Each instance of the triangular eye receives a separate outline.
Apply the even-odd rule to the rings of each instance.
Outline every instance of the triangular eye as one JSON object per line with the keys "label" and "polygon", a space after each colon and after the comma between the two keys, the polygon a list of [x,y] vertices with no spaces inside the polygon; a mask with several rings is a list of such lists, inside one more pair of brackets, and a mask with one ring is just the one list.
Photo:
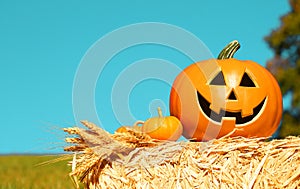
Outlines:
{"label": "triangular eye", "polygon": [[251,87],[256,87],[254,83],[247,73],[244,73],[244,74],[241,81],[240,86]]}
{"label": "triangular eye", "polygon": [[222,72],[219,72],[215,77],[210,83],[210,85],[226,85],[225,82],[224,77]]}

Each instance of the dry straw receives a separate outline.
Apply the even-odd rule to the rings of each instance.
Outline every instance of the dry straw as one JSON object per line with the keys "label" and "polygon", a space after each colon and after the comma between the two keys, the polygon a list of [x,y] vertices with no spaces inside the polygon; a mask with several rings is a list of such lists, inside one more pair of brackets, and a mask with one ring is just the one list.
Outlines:
{"label": "dry straw", "polygon": [[74,179],[76,183],[81,182],[87,188],[97,189],[110,188],[144,188],[215,188],[243,188],[247,189],[256,188],[300,188],[300,137],[289,137],[285,139],[268,141],[264,138],[245,138],[241,137],[216,139],[209,142],[171,142],[155,141],[146,135],[129,129],[123,133],[110,134],[90,122],[81,121],[88,129],[76,127],[63,129],[72,136],[65,141],[72,144],[64,149],[75,153],[72,163],[72,171],[70,174]]}

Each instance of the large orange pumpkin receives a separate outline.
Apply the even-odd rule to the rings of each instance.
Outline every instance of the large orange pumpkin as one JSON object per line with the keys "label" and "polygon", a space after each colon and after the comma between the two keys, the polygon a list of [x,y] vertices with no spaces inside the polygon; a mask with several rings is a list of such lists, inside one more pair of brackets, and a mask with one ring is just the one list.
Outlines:
{"label": "large orange pumpkin", "polygon": [[264,137],[271,136],[276,130],[280,122],[282,114],[282,97],[279,86],[274,78],[265,68],[254,62],[249,60],[244,61],[233,58],[234,53],[241,47],[237,41],[233,41],[228,46],[224,48],[217,59],[212,59],[194,63],[185,69],[178,75],[173,84],[170,96],[170,114],[179,118],[183,126],[183,136],[189,139],[202,140],[208,140],[221,137],[227,135],[233,136],[256,137]]}

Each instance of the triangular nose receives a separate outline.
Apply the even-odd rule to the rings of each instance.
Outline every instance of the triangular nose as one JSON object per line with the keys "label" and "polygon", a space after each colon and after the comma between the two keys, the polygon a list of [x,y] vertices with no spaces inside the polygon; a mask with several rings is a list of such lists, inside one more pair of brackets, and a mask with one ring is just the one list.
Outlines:
{"label": "triangular nose", "polygon": [[236,96],[233,90],[232,90],[229,96],[228,95],[228,100],[237,100]]}

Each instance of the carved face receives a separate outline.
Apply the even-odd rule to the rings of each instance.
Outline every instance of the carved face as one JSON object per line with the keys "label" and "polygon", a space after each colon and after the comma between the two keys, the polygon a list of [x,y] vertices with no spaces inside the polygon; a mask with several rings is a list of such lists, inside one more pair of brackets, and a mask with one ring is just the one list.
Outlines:
{"label": "carved face", "polygon": [[178,75],[172,87],[170,98],[170,109],[171,115],[178,117],[182,123],[184,128],[183,135],[187,138],[194,138],[197,140],[207,140],[224,136],[229,133],[233,132],[231,136],[242,136],[246,137],[263,136],[269,136],[273,134],[277,128],[280,122],[282,111],[282,96],[278,84],[271,74],[264,68],[258,64],[252,61],[242,61],[232,58],[221,60],[213,59],[196,63],[191,65]]}

